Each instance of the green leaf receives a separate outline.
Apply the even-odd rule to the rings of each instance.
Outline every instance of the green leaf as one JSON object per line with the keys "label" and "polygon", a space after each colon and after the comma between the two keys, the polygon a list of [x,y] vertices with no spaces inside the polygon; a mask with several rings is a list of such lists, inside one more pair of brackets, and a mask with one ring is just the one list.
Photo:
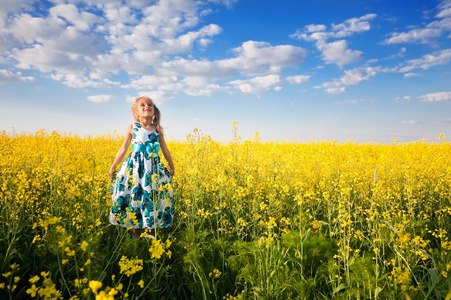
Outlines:
{"label": "green leaf", "polygon": [[344,283],[342,283],[336,287],[333,292],[334,295],[341,291],[342,290],[347,288],[347,285]]}

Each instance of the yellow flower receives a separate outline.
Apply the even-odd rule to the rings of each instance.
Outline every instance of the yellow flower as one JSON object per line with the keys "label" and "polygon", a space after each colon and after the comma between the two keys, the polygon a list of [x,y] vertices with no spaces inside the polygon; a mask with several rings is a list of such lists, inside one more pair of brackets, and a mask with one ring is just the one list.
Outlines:
{"label": "yellow flower", "polygon": [[9,272],[1,274],[6,278],[9,278],[7,277],[11,276],[12,273],[11,272],[10,270]]}
{"label": "yellow flower", "polygon": [[98,289],[102,287],[102,282],[93,280],[89,282],[89,286],[94,293],[97,294]]}
{"label": "yellow flower", "polygon": [[85,266],[89,266],[87,265],[91,264],[91,260],[89,259],[85,262]]}
{"label": "yellow flower", "polygon": [[98,295],[97,294],[95,300],[114,300],[114,297],[110,295],[108,295],[105,291],[101,291]]}
{"label": "yellow flower", "polygon": [[127,257],[123,256],[119,262],[120,270],[121,268],[120,273],[125,273],[128,277],[134,274],[143,269],[143,260],[137,258],[128,259]]}
{"label": "yellow flower", "polygon": [[30,294],[31,297],[35,297],[37,292],[38,292],[38,289],[35,284],[32,284],[32,287],[26,290],[27,295],[28,294]]}
{"label": "yellow flower", "polygon": [[41,239],[40,235],[36,235],[33,240],[32,243],[33,244],[37,241],[41,240]]}
{"label": "yellow flower", "polygon": [[63,259],[62,262],[63,266],[65,264],[70,260],[67,259]]}
{"label": "yellow flower", "polygon": [[138,284],[142,289],[144,286],[144,281],[141,279],[138,283]]}
{"label": "yellow flower", "polygon": [[28,280],[30,281],[28,282],[33,283],[37,283],[35,282],[39,281],[40,277],[36,275]]}
{"label": "yellow flower", "polygon": [[65,232],[65,228],[63,228],[63,227],[59,225],[56,229],[57,233],[64,233]]}
{"label": "yellow flower", "polygon": [[118,294],[118,291],[116,289],[112,288],[108,293],[108,295],[113,296],[113,297]]}
{"label": "yellow flower", "polygon": [[221,276],[222,272],[215,268],[216,269],[212,270],[214,271],[209,273],[209,277],[219,278]]}
{"label": "yellow flower", "polygon": [[74,256],[75,254],[75,250],[72,250],[68,247],[67,246],[64,250],[68,256]]}
{"label": "yellow flower", "polygon": [[151,254],[151,258],[155,258],[160,259],[161,257],[165,252],[163,245],[162,245],[160,240],[152,240],[152,244],[150,248],[149,247],[149,251],[152,255]]}
{"label": "yellow flower", "polygon": [[74,282],[75,287],[80,287],[82,283],[83,282],[79,279],[75,279]]}
{"label": "yellow flower", "polygon": [[84,241],[80,244],[80,248],[81,248],[83,252],[85,252],[87,247],[87,246],[90,244],[85,241]]}

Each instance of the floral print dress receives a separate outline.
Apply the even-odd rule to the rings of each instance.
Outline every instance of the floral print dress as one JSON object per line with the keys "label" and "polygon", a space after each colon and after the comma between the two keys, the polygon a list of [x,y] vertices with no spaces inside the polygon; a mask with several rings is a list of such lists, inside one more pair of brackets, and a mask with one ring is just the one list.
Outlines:
{"label": "floral print dress", "polygon": [[146,130],[138,123],[133,123],[132,151],[121,166],[111,184],[112,202],[112,207],[110,213],[110,223],[130,228],[142,228],[146,229],[163,228],[167,228],[172,224],[174,211],[174,206],[172,184],[171,176],[161,161],[158,153],[160,149],[159,138],[159,133]]}

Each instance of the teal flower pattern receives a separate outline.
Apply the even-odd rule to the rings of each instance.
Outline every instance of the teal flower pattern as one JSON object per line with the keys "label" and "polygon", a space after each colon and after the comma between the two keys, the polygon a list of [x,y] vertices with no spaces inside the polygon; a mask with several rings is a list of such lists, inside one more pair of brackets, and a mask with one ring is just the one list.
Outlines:
{"label": "teal flower pattern", "polygon": [[146,130],[138,123],[133,123],[132,151],[121,166],[111,184],[112,206],[110,213],[110,223],[130,228],[142,228],[146,229],[165,228],[171,226],[174,212],[174,206],[172,184],[172,180],[168,171],[160,160],[159,153],[160,148],[159,139],[159,133]]}

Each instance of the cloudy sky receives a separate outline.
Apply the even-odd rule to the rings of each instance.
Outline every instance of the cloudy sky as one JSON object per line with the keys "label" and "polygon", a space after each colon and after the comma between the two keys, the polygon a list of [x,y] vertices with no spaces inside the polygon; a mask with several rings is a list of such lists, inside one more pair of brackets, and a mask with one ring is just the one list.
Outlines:
{"label": "cloudy sky", "polygon": [[451,0],[345,0],[159,0],[0,0],[0,131],[32,133],[40,129],[81,135],[117,133],[123,134],[128,123],[132,121],[130,106],[134,98],[141,95],[150,95],[161,109],[166,135],[175,140],[182,140],[196,128],[218,141],[229,142],[232,137],[232,121],[239,121],[239,133],[243,139],[251,139],[257,130],[263,140],[295,141],[326,140],[391,143],[394,139],[404,142],[426,139],[433,140],[441,133],[451,137]]}

